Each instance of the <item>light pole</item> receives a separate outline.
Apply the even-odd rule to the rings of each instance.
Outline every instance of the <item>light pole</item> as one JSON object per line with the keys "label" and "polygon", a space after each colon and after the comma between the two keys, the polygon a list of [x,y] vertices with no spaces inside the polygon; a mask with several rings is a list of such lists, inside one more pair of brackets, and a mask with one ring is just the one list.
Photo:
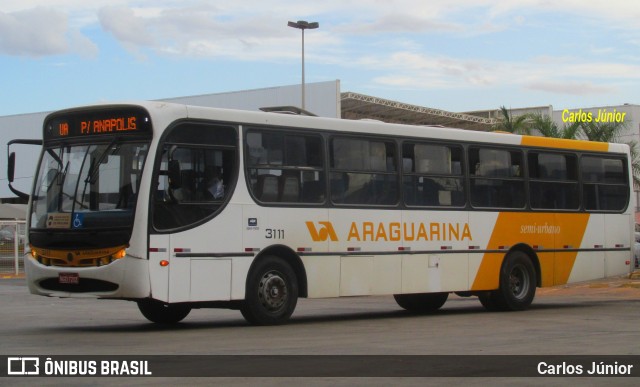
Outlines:
{"label": "light pole", "polygon": [[318,22],[309,22],[301,20],[300,21],[294,22],[289,21],[287,26],[299,29],[302,31],[302,104],[301,108],[305,110],[305,76],[304,53],[304,31],[307,29],[316,29],[320,26]]}

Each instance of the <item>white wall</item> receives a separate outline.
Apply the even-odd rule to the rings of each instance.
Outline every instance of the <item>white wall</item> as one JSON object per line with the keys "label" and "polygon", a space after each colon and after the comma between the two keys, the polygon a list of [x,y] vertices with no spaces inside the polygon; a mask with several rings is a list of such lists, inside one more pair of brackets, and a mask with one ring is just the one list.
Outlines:
{"label": "white wall", "polygon": [[[301,107],[301,85],[280,86],[268,88],[194,96],[170,98],[162,101],[173,102],[199,106],[209,106],[256,111],[262,107],[285,106]],[[340,118],[340,84],[337,80],[333,81],[305,84],[306,93],[305,104],[305,110],[323,117]]]}
{"label": "white wall", "polygon": [[[586,116],[590,113],[593,120],[597,119],[599,112],[615,112],[620,113],[620,117],[626,126],[626,130],[621,135],[617,142],[627,143],[633,140],[637,142],[640,140],[640,105],[636,105],[626,104],[628,105],[610,106],[605,106],[601,107],[568,109],[564,110],[554,110],[553,115],[553,119],[560,127],[571,122],[564,122],[570,118],[570,113],[579,114],[581,110]],[[624,118],[622,115],[624,112]]]}

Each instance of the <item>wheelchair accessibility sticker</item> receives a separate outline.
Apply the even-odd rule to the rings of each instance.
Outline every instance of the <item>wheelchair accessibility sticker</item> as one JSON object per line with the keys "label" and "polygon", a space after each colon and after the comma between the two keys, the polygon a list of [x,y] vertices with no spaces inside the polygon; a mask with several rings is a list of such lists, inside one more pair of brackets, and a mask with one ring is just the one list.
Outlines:
{"label": "wheelchair accessibility sticker", "polygon": [[79,228],[83,228],[84,226],[84,214],[82,213],[74,213],[73,218],[72,224],[72,228],[76,229]]}

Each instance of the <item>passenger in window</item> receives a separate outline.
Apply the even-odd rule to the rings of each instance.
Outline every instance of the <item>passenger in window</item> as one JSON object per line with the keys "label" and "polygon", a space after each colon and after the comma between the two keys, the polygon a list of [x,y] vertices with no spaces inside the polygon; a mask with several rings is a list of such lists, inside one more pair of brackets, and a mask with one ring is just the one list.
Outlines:
{"label": "passenger in window", "polygon": [[221,174],[220,167],[208,167],[205,169],[204,184],[204,199],[222,199],[224,195],[224,186]]}
{"label": "passenger in window", "polygon": [[196,193],[196,183],[195,172],[192,170],[184,170],[180,172],[181,178],[180,176],[178,188],[170,190],[170,194],[172,198],[178,202],[191,201],[195,200],[194,196]]}

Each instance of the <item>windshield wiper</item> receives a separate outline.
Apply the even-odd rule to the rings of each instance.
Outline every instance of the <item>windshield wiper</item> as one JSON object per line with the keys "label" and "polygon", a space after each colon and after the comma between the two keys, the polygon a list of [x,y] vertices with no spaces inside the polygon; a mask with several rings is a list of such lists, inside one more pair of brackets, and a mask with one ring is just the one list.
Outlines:
{"label": "windshield wiper", "polygon": [[[95,179],[100,165],[104,160],[108,154],[111,148],[120,138],[116,137],[110,142],[97,159],[92,158],[90,167],[88,172],[87,177],[84,182],[85,182],[85,190],[86,188],[86,184],[90,183],[93,184],[95,183]],[[118,147],[114,149],[114,154],[120,148]]]}
{"label": "windshield wiper", "polygon": [[[112,146],[120,139],[117,137],[112,140],[102,152],[98,158],[91,158],[91,162],[87,176],[87,177],[84,181],[84,185],[81,198],[85,198],[86,191],[89,184],[95,184],[95,179],[96,179],[100,164],[103,162]],[[87,208],[83,203],[79,202],[83,208]],[[86,151],[89,152],[89,147]],[[120,148],[118,147],[116,150]]]}

